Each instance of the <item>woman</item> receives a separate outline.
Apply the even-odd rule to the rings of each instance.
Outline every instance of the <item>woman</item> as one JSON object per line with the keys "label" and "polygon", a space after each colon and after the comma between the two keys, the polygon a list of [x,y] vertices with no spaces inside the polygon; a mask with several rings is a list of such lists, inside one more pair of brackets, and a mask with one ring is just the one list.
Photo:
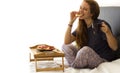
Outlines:
{"label": "woman", "polygon": [[[107,61],[111,61],[115,59],[115,51],[117,50],[118,46],[118,45],[117,41],[112,32],[110,26],[106,21],[98,19],[98,18],[100,11],[98,3],[94,0],[83,0],[83,1],[80,7],[79,11],[72,11],[70,14],[70,21],[67,28],[65,35],[63,49],[62,49],[65,54],[65,57],[68,62],[69,66],[76,68],[94,68],[98,66],[100,64]],[[78,17],[78,25],[75,31],[71,33],[73,24],[74,22]],[[72,45],[72,42],[76,41],[76,46]]]}

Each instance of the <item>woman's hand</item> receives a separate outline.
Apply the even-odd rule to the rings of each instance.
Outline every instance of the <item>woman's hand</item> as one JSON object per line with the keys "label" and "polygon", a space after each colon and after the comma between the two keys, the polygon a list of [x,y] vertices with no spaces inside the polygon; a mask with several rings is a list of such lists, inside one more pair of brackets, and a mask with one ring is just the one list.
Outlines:
{"label": "woman's hand", "polygon": [[104,23],[106,22],[102,22],[101,30],[106,34],[109,33],[111,33],[111,31],[109,27]]}
{"label": "woman's hand", "polygon": [[110,29],[105,23],[106,22],[102,22],[101,30],[106,34],[108,44],[112,50],[116,51],[118,47],[118,44],[116,39],[112,33]]}
{"label": "woman's hand", "polygon": [[70,14],[70,20],[69,24],[71,24],[72,25],[78,16],[75,15],[80,13],[76,11],[72,11]]}

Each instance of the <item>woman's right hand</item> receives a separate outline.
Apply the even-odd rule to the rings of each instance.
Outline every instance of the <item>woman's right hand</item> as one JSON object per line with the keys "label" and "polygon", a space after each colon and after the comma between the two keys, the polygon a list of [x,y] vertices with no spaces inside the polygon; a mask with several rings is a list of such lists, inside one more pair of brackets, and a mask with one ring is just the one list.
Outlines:
{"label": "woman's right hand", "polygon": [[72,25],[78,16],[75,15],[80,13],[76,11],[72,11],[70,14],[70,20],[69,24],[71,24]]}

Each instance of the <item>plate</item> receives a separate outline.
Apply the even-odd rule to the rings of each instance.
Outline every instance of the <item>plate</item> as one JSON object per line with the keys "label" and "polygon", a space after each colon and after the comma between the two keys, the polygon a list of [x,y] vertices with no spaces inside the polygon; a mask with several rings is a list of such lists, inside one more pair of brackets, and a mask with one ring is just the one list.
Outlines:
{"label": "plate", "polygon": [[44,44],[39,44],[41,45],[37,45],[37,49],[41,51],[51,51],[55,49],[54,46],[52,46]]}
{"label": "plate", "polygon": [[45,50],[37,49],[37,50],[42,52],[47,51],[53,51],[51,50]]}

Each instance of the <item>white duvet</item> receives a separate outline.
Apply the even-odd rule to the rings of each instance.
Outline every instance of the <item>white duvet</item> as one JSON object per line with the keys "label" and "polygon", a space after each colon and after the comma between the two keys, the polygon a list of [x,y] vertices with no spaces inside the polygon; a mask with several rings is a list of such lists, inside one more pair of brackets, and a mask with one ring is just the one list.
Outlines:
{"label": "white duvet", "polygon": [[118,59],[116,60],[111,62],[107,62],[100,64],[97,68],[91,69],[79,69],[69,68],[65,69],[65,72],[63,73],[120,73],[120,59]]}
{"label": "white duvet", "polygon": [[[66,66],[64,72],[62,70],[60,71],[52,71],[38,72],[37,73],[120,73],[120,59],[116,59],[118,60],[115,60],[111,62],[105,62],[101,64],[96,68],[92,69],[75,69],[70,67],[66,68]],[[46,64],[46,67],[50,67],[59,66],[57,65],[56,65],[52,62],[43,62],[45,63],[41,62],[38,62],[38,68],[39,66],[43,68],[44,68]],[[36,73],[35,69],[35,63],[33,62],[31,62],[30,67],[30,73]],[[61,63],[61,61],[57,60],[57,63]],[[67,65],[66,59],[65,61],[65,65]]]}

